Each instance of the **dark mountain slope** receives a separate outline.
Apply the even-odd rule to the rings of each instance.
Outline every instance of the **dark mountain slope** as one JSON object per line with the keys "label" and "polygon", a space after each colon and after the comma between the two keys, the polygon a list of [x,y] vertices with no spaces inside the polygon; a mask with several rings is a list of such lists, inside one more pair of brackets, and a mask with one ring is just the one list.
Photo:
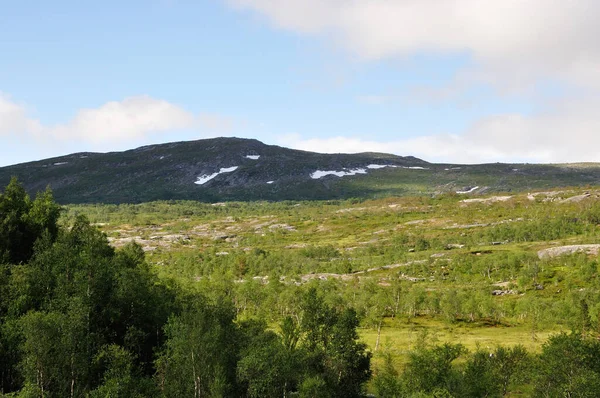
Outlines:
{"label": "dark mountain slope", "polygon": [[[430,193],[466,190],[475,193],[485,191],[514,191],[600,183],[600,168],[596,165],[515,165],[497,164],[460,166],[428,163],[417,158],[375,153],[349,154],[321,154],[266,145],[256,140],[233,138],[211,139],[146,146],[123,152],[101,153],[78,153],[40,161],[0,168],[0,184],[6,186],[11,176],[17,176],[31,193],[50,185],[60,203],[131,203],[156,200],[185,199],[206,201],[245,200],[273,200],[334,199],[338,198]],[[344,176],[324,175],[327,170]]]}

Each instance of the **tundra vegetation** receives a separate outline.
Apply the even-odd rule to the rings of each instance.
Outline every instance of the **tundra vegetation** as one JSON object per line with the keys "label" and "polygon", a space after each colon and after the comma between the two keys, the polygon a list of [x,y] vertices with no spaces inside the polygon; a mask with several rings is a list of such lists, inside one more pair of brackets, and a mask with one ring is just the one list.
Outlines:
{"label": "tundra vegetation", "polygon": [[0,397],[360,397],[369,393],[379,397],[594,396],[600,387],[600,284],[597,259],[600,228],[600,202],[593,188],[475,198],[450,193],[431,197],[390,197],[383,199],[304,202],[234,202],[211,204],[187,201],[154,202],[132,205],[57,205],[49,189],[32,199],[14,178],[0,197]]}

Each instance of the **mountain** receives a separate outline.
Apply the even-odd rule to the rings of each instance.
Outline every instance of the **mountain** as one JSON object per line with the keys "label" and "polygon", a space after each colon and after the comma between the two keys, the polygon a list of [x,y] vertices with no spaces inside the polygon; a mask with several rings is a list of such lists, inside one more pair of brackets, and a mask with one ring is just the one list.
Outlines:
{"label": "mountain", "polygon": [[79,153],[0,168],[0,184],[5,187],[12,176],[16,176],[32,194],[50,185],[59,203],[133,203],[157,200],[176,200],[183,199],[213,202],[236,200],[304,200],[378,197],[391,195],[428,194],[447,192],[475,193],[526,190],[600,184],[600,164],[544,165],[514,164],[454,165],[429,163],[418,158],[376,153],[344,154],[321,154],[268,145],[256,140],[235,138],[217,138],[203,140],[152,145],[122,152],[100,153]]}

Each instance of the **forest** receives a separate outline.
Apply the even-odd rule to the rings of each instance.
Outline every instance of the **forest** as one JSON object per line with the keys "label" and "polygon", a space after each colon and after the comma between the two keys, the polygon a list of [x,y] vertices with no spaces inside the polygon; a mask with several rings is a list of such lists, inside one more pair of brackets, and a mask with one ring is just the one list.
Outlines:
{"label": "forest", "polygon": [[595,244],[600,234],[600,201],[590,188],[468,201],[459,195],[314,202],[263,202],[210,204],[195,202],[154,202],[135,205],[57,205],[49,188],[31,199],[16,178],[0,194],[0,397],[499,397],[504,396],[593,397],[600,389],[600,295]]}

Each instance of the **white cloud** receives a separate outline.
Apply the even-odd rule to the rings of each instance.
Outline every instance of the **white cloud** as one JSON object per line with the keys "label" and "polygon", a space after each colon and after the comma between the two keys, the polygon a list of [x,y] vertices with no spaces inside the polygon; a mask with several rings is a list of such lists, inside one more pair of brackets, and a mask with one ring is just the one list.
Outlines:
{"label": "white cloud", "polygon": [[232,128],[234,122],[225,117],[212,114],[203,114],[195,115],[178,106],[167,101],[145,96],[130,97],[120,101],[111,101],[97,108],[79,110],[71,120],[63,124],[50,126],[42,124],[28,115],[25,107],[14,102],[5,96],[0,96],[0,135],[29,135],[41,140],[76,141],[81,141],[93,144],[106,144],[139,140],[151,134],[188,130],[195,130],[206,133],[215,133],[227,131]]}
{"label": "white cloud", "polygon": [[482,119],[472,124],[469,129],[461,134],[436,134],[384,142],[357,138],[338,137],[318,139],[306,139],[294,134],[281,137],[279,144],[303,150],[331,153],[346,152],[353,153],[371,151],[417,156],[427,161],[461,163],[480,163],[500,161],[507,162],[576,162],[587,161],[600,162],[600,119],[597,115],[600,104],[600,98],[588,98],[584,100],[559,102],[552,105],[549,111],[529,116],[514,114],[505,114]]}
{"label": "white cloud", "polygon": [[34,132],[39,131],[41,127],[38,122],[32,119],[28,118],[26,108],[22,105],[15,103],[7,96],[1,93],[0,94],[0,135],[7,135],[13,132],[24,132],[22,131]]}
{"label": "white cloud", "polygon": [[78,139],[95,143],[122,141],[141,138],[151,133],[195,128],[196,120],[194,115],[164,100],[159,100],[146,96],[129,97],[121,101],[111,101],[95,109],[81,109],[73,119],[66,124],[47,128],[45,133],[62,140]]}
{"label": "white cloud", "polygon": [[504,88],[515,88],[533,84],[540,79],[548,77],[562,79],[570,83],[600,87],[600,27],[595,16],[600,15],[600,3],[596,0],[442,0],[224,0],[239,10],[251,10],[266,17],[276,27],[306,34],[323,36],[365,59],[376,59],[407,56],[422,52],[449,54],[466,53],[471,55],[477,68],[468,72],[471,79],[495,83]]}

